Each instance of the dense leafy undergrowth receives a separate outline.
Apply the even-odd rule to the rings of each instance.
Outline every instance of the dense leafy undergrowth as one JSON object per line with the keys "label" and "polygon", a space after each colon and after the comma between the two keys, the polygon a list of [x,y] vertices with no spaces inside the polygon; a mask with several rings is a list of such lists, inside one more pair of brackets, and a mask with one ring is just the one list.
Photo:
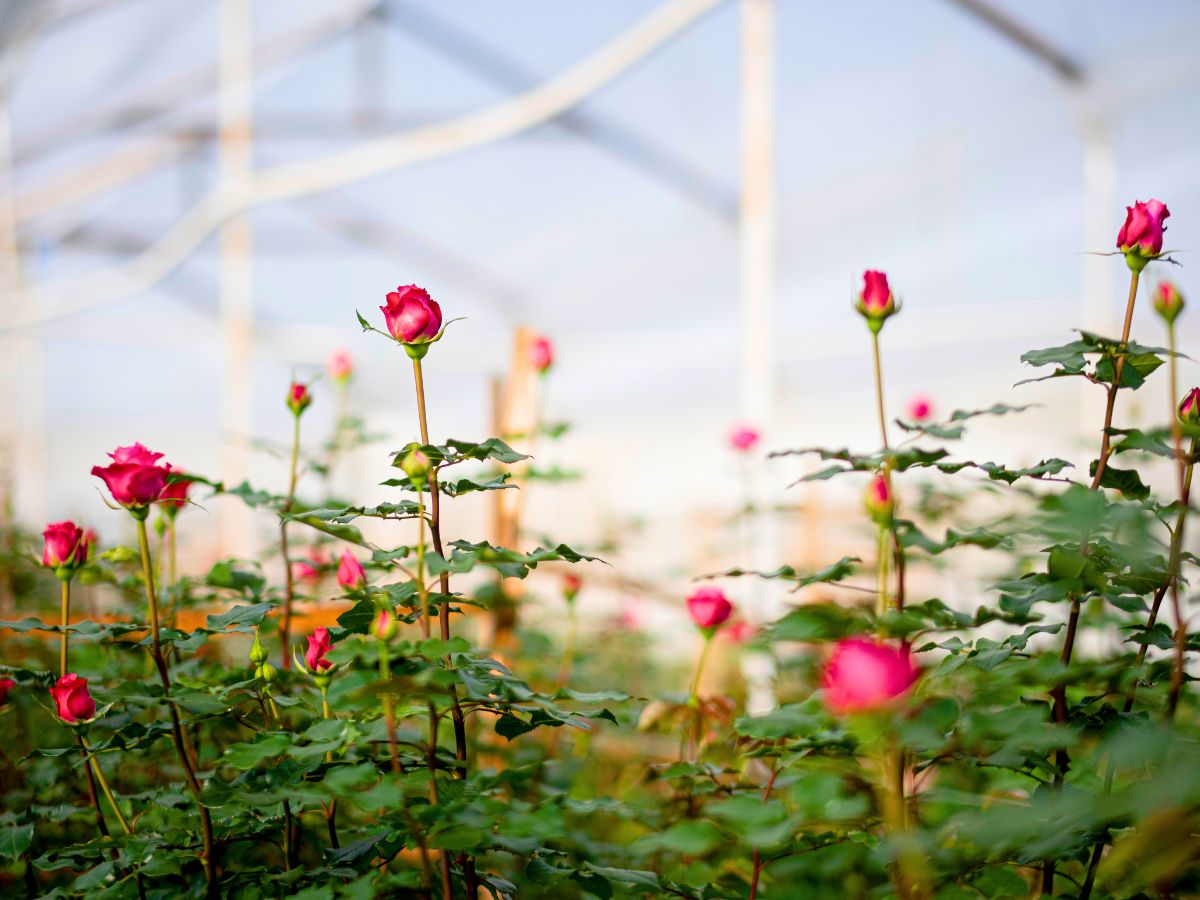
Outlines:
{"label": "dense leafy undergrowth", "polygon": [[[50,525],[41,544],[13,535],[3,583],[19,614],[5,625],[0,671],[0,887],[6,896],[202,897],[861,897],[1196,896],[1200,756],[1188,658],[1199,638],[1186,630],[1189,491],[1200,435],[1200,390],[1179,398],[1173,325],[1183,302],[1169,282],[1143,286],[1165,324],[1163,340],[1135,343],[1128,330],[1145,268],[1165,269],[1162,203],[1133,206],[1117,244],[1132,276],[1124,334],[1117,339],[1091,334],[1022,357],[1040,377],[1085,379],[1107,400],[1090,473],[1053,458],[1026,467],[964,459],[955,444],[977,417],[1003,416],[1018,429],[1023,407],[1002,402],[946,416],[890,420],[879,397],[880,448],[791,450],[817,460],[805,478],[866,482],[865,516],[879,535],[873,557],[832,560],[818,571],[716,572],[687,601],[695,629],[656,635],[575,613],[590,591],[574,566],[609,553],[512,535],[510,547],[442,531],[442,508],[472,493],[518,490],[568,473],[539,469],[520,451],[561,434],[563,425],[475,441],[431,437],[424,401],[424,360],[455,351],[436,301],[412,285],[388,295],[380,330],[412,373],[413,444],[391,451],[396,474],[358,506],[328,495],[328,469],[366,437],[347,415],[322,447],[302,432],[310,386],[295,383],[286,397],[296,423],[283,493],[182,472],[139,444],[120,448],[98,469],[114,509],[137,543],[106,547],[70,522]],[[278,537],[263,559],[223,559],[206,572],[176,571],[176,545],[207,526],[190,503],[245,503]],[[911,575],[963,551],[980,561],[969,608],[917,593]],[[747,633],[721,591],[767,578],[796,591],[782,616]],[[868,327],[879,391],[885,321],[900,310],[885,275],[869,271],[855,306]],[[752,715],[736,667],[699,677],[714,644],[750,657],[778,703]],[[557,591],[569,625],[550,634],[521,617],[531,586]],[[1152,396],[1160,428],[1118,427],[1132,391]],[[703,649],[694,660],[656,664],[655,642],[684,646],[684,637]],[[334,390],[344,393],[351,364],[343,357],[330,368]],[[544,373],[553,363],[549,343],[534,343],[532,365]],[[733,441],[746,454],[758,453],[755,432],[742,430]],[[1019,389],[1020,403],[1036,403],[1037,386]]]}

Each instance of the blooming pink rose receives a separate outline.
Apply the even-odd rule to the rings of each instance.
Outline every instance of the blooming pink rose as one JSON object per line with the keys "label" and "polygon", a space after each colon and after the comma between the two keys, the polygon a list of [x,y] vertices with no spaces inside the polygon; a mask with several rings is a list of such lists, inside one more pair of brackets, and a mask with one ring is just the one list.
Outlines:
{"label": "blooming pink rose", "polygon": [[755,627],[750,623],[743,620],[731,623],[722,632],[724,638],[733,643],[739,645],[744,644],[751,640],[754,636],[756,631]]}
{"label": "blooming pink rose", "polygon": [[1164,280],[1157,285],[1153,295],[1152,302],[1153,307],[1168,324],[1172,324],[1182,311],[1184,306],[1183,296],[1172,282]]}
{"label": "blooming pink rose", "polygon": [[759,441],[761,436],[758,430],[752,427],[744,425],[739,425],[732,430],[729,436],[729,441],[732,448],[737,451],[745,452],[751,450]]}
{"label": "blooming pink rose", "polygon": [[405,343],[410,343],[429,340],[437,336],[442,324],[442,314],[439,304],[431,298],[427,291],[415,285],[399,287],[386,295],[386,306],[381,307],[389,331],[396,340]]}
{"label": "blooming pink rose", "polygon": [[700,588],[691,595],[687,600],[688,611],[695,624],[702,629],[715,629],[724,623],[730,616],[733,610],[733,606],[721,589],[709,586]]}
{"label": "blooming pink rose", "polygon": [[1200,423],[1200,387],[1193,387],[1185,396],[1180,404],[1178,411],[1179,417],[1182,421],[1193,423]]}
{"label": "blooming pink rose", "polygon": [[327,372],[334,381],[340,383],[345,383],[352,377],[354,369],[353,359],[349,351],[340,348],[333,351],[330,355],[327,362]]}
{"label": "blooming pink rose", "polygon": [[[160,495],[160,502],[169,515],[172,515],[185,506],[187,501],[189,491],[194,482],[190,479],[184,478],[167,483]],[[169,463],[164,466],[170,474],[180,475],[179,470],[175,470]]]}
{"label": "blooming pink rose", "polygon": [[931,418],[933,411],[933,407],[931,402],[926,396],[916,396],[910,402],[908,408],[908,416],[911,421],[919,423],[927,421]]}
{"label": "blooming pink rose", "polygon": [[543,336],[538,336],[531,345],[529,352],[530,364],[542,375],[550,369],[554,361],[554,348],[549,339]]}
{"label": "blooming pink rose", "polygon": [[96,710],[96,705],[87,686],[87,680],[73,673],[69,673],[60,677],[50,690],[57,714],[64,723],[73,724],[79,721],[94,718]]}
{"label": "blooming pink rose", "polygon": [[323,626],[315,629],[314,633],[307,637],[307,647],[305,651],[305,660],[310,671],[318,674],[332,667],[332,663],[325,658],[331,647],[331,642],[327,628]]}
{"label": "blooming pink rose", "polygon": [[297,416],[301,414],[312,402],[312,398],[307,385],[298,382],[294,382],[290,385],[286,401],[287,407]]}
{"label": "blooming pink rose", "polygon": [[70,521],[50,523],[43,532],[44,542],[43,565],[50,568],[57,568],[61,566],[78,567],[87,561],[88,549],[84,531]]}
{"label": "blooming pink rose", "polygon": [[890,519],[894,510],[894,500],[888,479],[884,476],[878,475],[869,483],[865,498],[865,506],[872,519],[882,524]]}
{"label": "blooming pink rose", "polygon": [[913,663],[907,649],[860,638],[840,640],[824,670],[822,681],[825,705],[836,714],[854,713],[877,708],[907,691],[919,675],[919,670]]}
{"label": "blooming pink rose", "polygon": [[1144,203],[1136,200],[1133,207],[1127,207],[1127,216],[1116,240],[1117,247],[1128,256],[1131,252],[1145,258],[1156,256],[1161,252],[1163,243],[1164,221],[1170,214],[1165,204],[1155,199]]}
{"label": "blooming pink rose", "polygon": [[16,683],[12,679],[6,678],[0,678],[0,705],[4,705],[7,701],[10,691],[14,688]]}
{"label": "blooming pink rose", "polygon": [[131,446],[119,447],[108,455],[113,459],[113,463],[106,467],[93,466],[91,473],[105,482],[114,500],[122,506],[129,508],[142,508],[158,500],[165,486],[168,466],[156,464],[163,454],[150,451],[138,442]]}
{"label": "blooming pink rose", "polygon": [[348,549],[342,551],[337,572],[337,580],[339,585],[347,591],[354,591],[362,589],[366,583],[366,577],[364,568]]}

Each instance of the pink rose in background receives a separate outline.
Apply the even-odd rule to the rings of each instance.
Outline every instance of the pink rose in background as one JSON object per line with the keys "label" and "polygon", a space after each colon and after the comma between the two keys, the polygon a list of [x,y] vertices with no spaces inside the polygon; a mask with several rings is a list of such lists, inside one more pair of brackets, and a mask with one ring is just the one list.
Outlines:
{"label": "pink rose in background", "polygon": [[397,341],[409,343],[432,339],[438,334],[442,323],[442,314],[439,304],[431,298],[427,291],[415,285],[399,287],[386,295],[386,305],[380,308],[384,315],[388,330]]}
{"label": "pink rose in background", "polygon": [[922,423],[927,421],[932,417],[933,411],[932,403],[929,398],[923,395],[918,395],[911,400],[908,406],[908,415],[911,422]]}
{"label": "pink rose in background", "polygon": [[76,567],[85,563],[88,555],[88,547],[83,530],[70,521],[50,523],[43,532],[44,544],[42,565],[53,569],[62,566]]}
{"label": "pink rose in background", "polygon": [[294,577],[311,583],[319,581],[323,576],[322,567],[329,565],[329,557],[325,550],[319,546],[311,546],[305,551],[306,560],[297,561],[293,563],[293,573]]}
{"label": "pink rose in background", "polygon": [[[169,514],[173,514],[186,505],[189,490],[194,482],[189,479],[180,479],[166,484],[160,496],[160,502]],[[178,475],[182,473],[172,468],[169,463],[164,466],[168,473]]]}
{"label": "pink rose in background", "polygon": [[562,578],[562,589],[564,597],[570,602],[574,600],[580,591],[582,584],[582,580],[580,576],[571,572],[566,572]]}
{"label": "pink rose in background", "polygon": [[723,630],[722,635],[731,642],[739,645],[747,643],[754,637],[756,630],[752,624],[746,621],[743,620],[731,623]]}
{"label": "pink rose in background", "polygon": [[318,674],[332,667],[332,663],[325,658],[331,647],[331,642],[327,628],[323,626],[315,629],[314,633],[307,637],[307,647],[305,651],[305,660],[309,670],[314,673]]}
{"label": "pink rose in background", "polygon": [[1153,307],[1168,324],[1172,324],[1182,311],[1184,306],[1184,300],[1182,295],[1174,284],[1167,280],[1163,280],[1157,286],[1153,294],[1152,301]]}
{"label": "pink rose in background", "polygon": [[1156,200],[1144,202],[1136,201],[1133,207],[1127,207],[1127,217],[1118,235],[1116,243],[1118,248],[1127,255],[1133,251],[1144,257],[1157,256],[1162,250],[1165,219],[1169,217],[1170,213],[1165,204]]}
{"label": "pink rose in background", "polygon": [[761,436],[758,430],[746,425],[738,425],[730,432],[729,439],[730,446],[735,450],[741,452],[747,452],[759,443]]}
{"label": "pink rose in background", "polygon": [[627,598],[621,605],[619,617],[619,623],[622,628],[631,632],[641,631],[644,623],[640,600],[636,598]]}
{"label": "pink rose in background", "polygon": [[375,637],[380,640],[389,641],[394,638],[398,631],[398,625],[394,616],[385,609],[381,609],[373,623],[373,632]]}
{"label": "pink rose in background", "polygon": [[840,640],[824,670],[822,681],[825,705],[835,714],[855,713],[878,708],[908,691],[919,675],[919,670],[913,663],[907,649],[860,638]]}
{"label": "pink rose in background", "polygon": [[354,591],[362,589],[366,584],[366,576],[364,568],[347,548],[341,553],[337,574],[338,584],[347,591]]}
{"label": "pink rose in background", "polygon": [[709,586],[700,588],[691,595],[686,601],[689,614],[697,626],[702,629],[715,629],[728,620],[733,610],[733,606],[721,589]]}
{"label": "pink rose in background", "polygon": [[541,374],[545,374],[551,367],[554,361],[554,348],[549,339],[543,336],[538,336],[531,344],[529,352],[531,366]]}
{"label": "pink rose in background", "polygon": [[871,518],[877,522],[882,524],[890,519],[894,510],[894,501],[888,479],[884,476],[878,474],[868,486],[864,502],[867,511]]}
{"label": "pink rose in background", "polygon": [[340,384],[345,384],[352,377],[354,369],[353,359],[349,351],[340,348],[333,351],[330,355],[327,362],[327,372],[334,381]]}
{"label": "pink rose in background", "polygon": [[1185,396],[1179,406],[1179,418],[1185,422],[1196,423],[1200,422],[1200,387],[1193,387]]}
{"label": "pink rose in background", "polygon": [[56,713],[63,722],[70,724],[93,718],[96,711],[96,705],[87,686],[87,680],[73,673],[69,673],[60,677],[50,690],[55,706]]}
{"label": "pink rose in background", "polygon": [[0,678],[0,705],[3,705],[7,702],[10,691],[15,687],[15,681],[8,678]]}
{"label": "pink rose in background", "polygon": [[113,498],[118,504],[127,508],[141,508],[158,500],[165,486],[168,466],[156,464],[163,454],[151,451],[139,443],[129,446],[119,447],[108,455],[114,462],[106,467],[93,466],[91,473],[105,482]]}

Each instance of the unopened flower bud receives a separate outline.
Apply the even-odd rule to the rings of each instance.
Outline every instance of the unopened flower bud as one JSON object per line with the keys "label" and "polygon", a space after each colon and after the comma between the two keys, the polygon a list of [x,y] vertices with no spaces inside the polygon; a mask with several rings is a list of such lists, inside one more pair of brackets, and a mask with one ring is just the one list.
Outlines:
{"label": "unopened flower bud", "polygon": [[897,312],[899,307],[889,285],[886,273],[876,270],[866,270],[863,277],[863,288],[855,300],[855,308],[866,320],[871,331],[876,334],[881,330],[886,319]]}
{"label": "unopened flower bud", "polygon": [[1176,287],[1172,282],[1165,280],[1159,283],[1153,295],[1152,302],[1154,308],[1168,324],[1173,324],[1175,320],[1182,311],[1185,304],[1183,297]]}
{"label": "unopened flower bud", "polygon": [[373,623],[373,633],[376,638],[383,641],[390,641],[395,637],[398,632],[398,625],[395,617],[387,609],[381,609]]}
{"label": "unopened flower bud", "polygon": [[889,481],[886,476],[878,475],[872,481],[868,487],[864,500],[867,512],[874,521],[881,525],[887,524],[891,520],[894,509],[894,502]]}
{"label": "unopened flower bud", "polygon": [[288,407],[294,415],[299,416],[312,403],[312,398],[307,386],[298,382],[293,382],[290,386],[286,401]]}
{"label": "unopened flower bud", "polygon": [[269,684],[274,681],[277,673],[275,667],[268,663],[264,663],[256,669],[256,677],[260,678],[265,682]]}
{"label": "unopened flower bud", "polygon": [[1189,423],[1200,423],[1200,387],[1193,387],[1183,399],[1178,409],[1179,418],[1184,422]]}
{"label": "unopened flower bud", "polygon": [[1159,256],[1162,250],[1165,227],[1164,220],[1171,215],[1164,203],[1153,199],[1146,202],[1136,201],[1132,207],[1127,207],[1127,217],[1118,235],[1116,245],[1125,256],[1128,267],[1135,272],[1141,272],[1149,261]]}
{"label": "unopened flower bud", "polygon": [[256,666],[261,666],[268,658],[268,652],[261,642],[259,634],[256,632],[249,654],[250,662]]}
{"label": "unopened flower bud", "polygon": [[431,466],[428,456],[418,449],[414,449],[407,454],[401,464],[401,469],[407,474],[414,484],[421,485],[426,482]]}
{"label": "unopened flower bud", "polygon": [[572,603],[578,595],[582,585],[582,579],[577,574],[571,573],[567,573],[563,575],[562,584],[562,589],[563,595],[568,603]]}

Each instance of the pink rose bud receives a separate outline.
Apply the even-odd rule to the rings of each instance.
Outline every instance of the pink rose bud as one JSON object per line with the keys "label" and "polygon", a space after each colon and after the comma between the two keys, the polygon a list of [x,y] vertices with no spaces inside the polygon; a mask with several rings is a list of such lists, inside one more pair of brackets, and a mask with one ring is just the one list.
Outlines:
{"label": "pink rose bud", "polygon": [[738,425],[730,432],[729,441],[732,449],[741,452],[747,452],[754,448],[760,440],[761,435],[757,429],[744,425]]}
{"label": "pink rose bud", "polygon": [[349,351],[340,348],[333,351],[330,355],[327,362],[327,372],[336,383],[345,384],[351,379],[354,369],[353,359]]}
{"label": "pink rose bud", "polygon": [[4,705],[7,702],[9,694],[16,684],[12,679],[6,678],[0,678],[0,706]]}
{"label": "pink rose bud", "polygon": [[1200,423],[1200,387],[1193,387],[1185,396],[1179,406],[1178,411],[1179,418],[1186,423]]}
{"label": "pink rose bud", "polygon": [[348,549],[342,551],[337,572],[337,582],[345,590],[351,592],[361,590],[366,584],[366,576],[364,568]]}
{"label": "pink rose bud", "polygon": [[73,673],[69,673],[60,677],[50,690],[58,717],[67,724],[73,724],[95,717],[96,705],[87,686],[87,680]]}
{"label": "pink rose bud", "polygon": [[294,382],[290,385],[286,401],[287,407],[292,411],[294,415],[299,416],[312,403],[312,398],[307,386],[298,382]]}
{"label": "pink rose bud", "polygon": [[381,609],[373,624],[373,633],[376,638],[385,642],[393,639],[396,635],[398,631],[398,624],[394,616],[385,609]]}
{"label": "pink rose bud", "polygon": [[1168,324],[1173,324],[1176,319],[1182,311],[1185,305],[1183,297],[1177,288],[1172,282],[1165,280],[1158,284],[1154,292],[1152,300],[1153,307]]}
{"label": "pink rose bud", "polygon": [[730,624],[722,633],[725,639],[735,644],[740,645],[747,643],[754,637],[756,630],[753,625],[745,621],[739,621]]}
{"label": "pink rose bud", "polygon": [[919,669],[914,665],[906,648],[858,638],[839,641],[824,670],[822,682],[824,704],[835,714],[855,713],[880,708],[893,699],[906,693],[919,675]]}
{"label": "pink rose bud", "polygon": [[420,487],[426,484],[431,467],[430,458],[417,448],[408,453],[402,461],[400,467],[410,479],[414,485]]}
{"label": "pink rose bud", "polygon": [[896,300],[889,286],[887,276],[884,272],[875,270],[866,270],[863,277],[864,285],[855,302],[855,308],[867,321],[869,327],[875,334],[880,331],[886,319],[898,311]]}
{"label": "pink rose bud", "polygon": [[[190,488],[194,482],[190,479],[180,478],[166,484],[160,496],[160,503],[168,515],[173,517],[178,511],[186,505]],[[177,476],[183,474],[166,463],[165,467],[169,474]]]}
{"label": "pink rose bud", "polygon": [[166,465],[155,465],[163,455],[149,450],[139,443],[119,448],[108,454],[114,462],[106,467],[93,466],[91,473],[105,482],[114,500],[120,505],[133,510],[143,510],[150,504],[158,500],[165,487],[168,470]]}
{"label": "pink rose bud", "polygon": [[910,402],[908,408],[908,415],[911,422],[922,423],[927,421],[931,418],[933,411],[933,407],[931,402],[926,396],[916,396]]}
{"label": "pink rose bud", "polygon": [[394,339],[402,343],[414,343],[428,341],[437,336],[442,324],[442,314],[439,304],[431,298],[427,291],[415,285],[399,287],[386,295],[386,305],[380,308],[384,315],[388,330]]}
{"label": "pink rose bud", "polygon": [[96,547],[98,546],[99,540],[97,532],[93,529],[88,528],[84,532],[83,542],[87,545],[89,553]]}
{"label": "pink rose bud", "polygon": [[313,634],[307,637],[307,647],[305,651],[305,658],[308,669],[315,674],[320,674],[334,665],[325,657],[331,647],[331,642],[327,628],[323,626],[315,629]]}
{"label": "pink rose bud", "polygon": [[84,531],[70,521],[50,523],[43,533],[44,541],[43,566],[56,569],[65,569],[68,573],[86,562],[89,553]]}
{"label": "pink rose bud", "polygon": [[562,591],[565,598],[569,603],[574,601],[580,591],[582,584],[582,579],[577,574],[571,573],[565,573],[562,579]]}
{"label": "pink rose bud", "polygon": [[297,561],[293,563],[293,575],[297,578],[312,583],[320,581],[323,575],[322,569],[329,564],[329,556],[321,546],[310,546],[305,553],[306,560]]}
{"label": "pink rose bud", "polygon": [[532,342],[529,352],[531,366],[541,374],[545,374],[551,367],[554,361],[554,348],[549,339],[543,336],[539,336]]}
{"label": "pink rose bud", "polygon": [[688,612],[696,625],[701,629],[710,632],[721,626],[730,616],[733,611],[733,606],[721,589],[712,586],[699,588],[686,600]]}
{"label": "pink rose bud", "polygon": [[1127,217],[1117,237],[1116,245],[1125,255],[1128,266],[1134,271],[1140,272],[1150,260],[1156,257],[1161,253],[1165,228],[1164,221],[1170,214],[1165,204],[1155,199],[1144,203],[1136,200],[1133,207],[1127,207]]}
{"label": "pink rose bud", "polygon": [[873,520],[881,525],[886,524],[891,520],[894,509],[894,500],[891,490],[889,481],[887,477],[880,475],[874,478],[868,486],[865,496],[865,506],[868,513]]}

